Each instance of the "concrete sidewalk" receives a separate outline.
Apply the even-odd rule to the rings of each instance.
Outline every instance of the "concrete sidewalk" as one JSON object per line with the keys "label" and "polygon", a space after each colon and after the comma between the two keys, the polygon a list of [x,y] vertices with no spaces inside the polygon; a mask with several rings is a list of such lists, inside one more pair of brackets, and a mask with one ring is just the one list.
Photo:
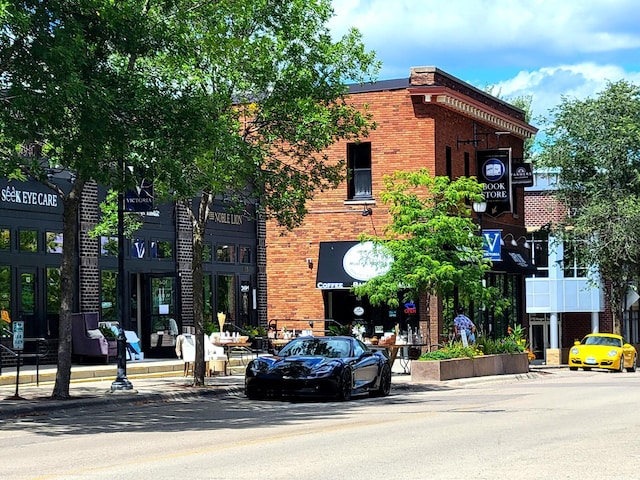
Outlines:
{"label": "concrete sidewalk", "polygon": [[193,377],[183,377],[184,363],[180,360],[148,360],[127,363],[127,376],[134,389],[125,391],[112,391],[111,386],[117,376],[117,364],[72,366],[69,392],[72,399],[60,401],[50,399],[55,382],[56,365],[41,366],[37,374],[35,366],[24,366],[20,368],[19,382],[16,386],[16,368],[3,368],[0,377],[0,419],[36,414],[56,410],[64,410],[81,406],[98,405],[109,403],[121,404],[132,402],[136,403],[167,400],[177,400],[191,398],[202,395],[239,394],[243,393],[244,375],[235,375],[206,377],[204,387],[192,387]]}
{"label": "concrete sidewalk", "polygon": [[[180,360],[164,360],[127,362],[127,376],[134,389],[126,391],[112,391],[111,386],[117,375],[117,364],[72,366],[70,389],[71,399],[60,401],[50,399],[55,380],[56,365],[41,366],[36,376],[36,366],[23,366],[20,370],[20,382],[16,387],[16,368],[3,368],[0,377],[0,420],[89,406],[98,406],[108,404],[120,404],[193,399],[199,396],[218,395],[232,395],[243,396],[244,386],[244,374],[205,377],[205,387],[192,387],[193,378],[183,376],[184,363]],[[424,391],[457,388],[488,382],[502,382],[535,378],[541,375],[543,366],[533,366],[528,374],[470,378],[439,382],[412,382],[410,377],[396,361],[393,368],[392,391]]]}

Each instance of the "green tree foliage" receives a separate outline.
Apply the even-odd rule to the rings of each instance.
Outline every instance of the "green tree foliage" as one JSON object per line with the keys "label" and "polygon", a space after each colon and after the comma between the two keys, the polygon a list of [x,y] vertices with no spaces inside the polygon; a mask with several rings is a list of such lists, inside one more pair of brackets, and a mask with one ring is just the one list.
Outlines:
{"label": "green tree foliage", "polygon": [[[121,191],[137,184],[140,177],[155,180],[156,192],[182,202],[192,211],[192,199],[197,199],[194,215],[194,304],[197,332],[203,332],[202,283],[202,237],[213,201],[224,197],[241,206],[248,199],[256,199],[259,212],[290,228],[300,223],[306,211],[306,203],[317,191],[337,185],[344,175],[344,164],[321,153],[334,141],[364,136],[372,125],[370,117],[346,104],[344,82],[372,80],[378,66],[373,53],[366,52],[356,30],[335,41],[326,26],[333,13],[329,0],[241,0],[150,2],[143,0],[86,0],[51,2],[27,0],[0,3],[0,154],[2,175],[40,180],[60,196],[64,207],[61,299],[58,368],[53,398],[68,398],[71,361],[71,314],[74,303],[74,262],[78,207],[84,185],[92,180]],[[47,179],[52,168],[75,172],[70,188],[65,190]],[[203,384],[202,339],[197,334],[196,384]],[[25,146],[37,145],[43,154],[24,156]]]}
{"label": "green tree foliage", "polygon": [[640,235],[636,232],[640,213],[640,87],[624,81],[609,84],[596,98],[581,100],[563,98],[560,104],[550,112],[550,119],[546,119],[547,133],[537,166],[557,168],[559,173],[558,198],[566,203],[568,215],[556,227],[556,234],[566,241],[583,263],[595,267],[605,287],[605,296],[611,304],[614,317],[614,332],[620,333],[624,299],[631,283],[637,281],[640,270]]}
{"label": "green tree foliage", "polygon": [[306,212],[307,202],[319,191],[336,187],[344,177],[346,170],[342,159],[331,159],[325,154],[327,147],[341,139],[356,139],[367,134],[373,125],[369,115],[354,108],[345,101],[345,80],[358,81],[371,80],[378,67],[374,55],[365,51],[357,30],[336,41],[332,40],[327,24],[333,14],[329,1],[251,1],[210,2],[202,5],[196,13],[184,10],[185,22],[180,28],[198,33],[188,38],[193,42],[163,64],[181,75],[172,79],[179,82],[183,91],[192,92],[208,121],[198,127],[199,153],[186,163],[175,162],[165,166],[158,172],[158,187],[165,185],[175,199],[182,201],[191,214],[193,233],[193,298],[196,333],[196,365],[194,371],[195,385],[204,384],[204,365],[201,361],[199,332],[204,331],[205,314],[202,265],[204,250],[203,237],[213,203],[218,201],[242,210],[248,201],[254,205],[259,215],[276,220],[282,227],[290,229],[300,224]]}
{"label": "green tree foliage", "polygon": [[359,295],[367,295],[373,304],[386,303],[393,307],[398,307],[398,292],[403,290],[405,300],[418,299],[421,294],[436,295],[444,298],[457,291],[462,303],[481,302],[499,310],[504,307],[494,287],[482,287],[481,281],[484,273],[491,268],[489,261],[483,258],[482,240],[471,216],[470,204],[475,201],[482,201],[482,185],[473,177],[461,177],[453,182],[447,177],[433,177],[425,169],[415,172],[398,172],[386,177],[382,201],[389,206],[392,219],[382,236],[361,237],[385,248],[393,259],[389,271],[385,274],[372,279],[353,289]]}

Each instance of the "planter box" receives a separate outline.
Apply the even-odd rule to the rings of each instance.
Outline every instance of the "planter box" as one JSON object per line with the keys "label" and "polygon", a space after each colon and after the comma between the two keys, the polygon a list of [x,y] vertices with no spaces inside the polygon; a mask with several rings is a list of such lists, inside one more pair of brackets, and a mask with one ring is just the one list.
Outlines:
{"label": "planter box", "polygon": [[411,362],[411,381],[432,380],[439,381],[483,376],[526,373],[530,370],[527,353],[513,354],[488,355],[472,358],[467,358],[433,361],[415,360]]}

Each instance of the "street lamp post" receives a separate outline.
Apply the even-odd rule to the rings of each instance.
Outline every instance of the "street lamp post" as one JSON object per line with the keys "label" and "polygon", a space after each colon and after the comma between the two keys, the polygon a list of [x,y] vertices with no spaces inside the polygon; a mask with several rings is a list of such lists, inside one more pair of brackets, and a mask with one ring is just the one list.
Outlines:
{"label": "street lamp post", "polygon": [[[126,376],[126,338],[124,332],[124,320],[125,316],[124,307],[125,294],[124,296],[125,284],[124,279],[125,275],[124,262],[124,194],[121,190],[118,194],[117,221],[118,253],[117,295],[118,328],[117,343],[117,376],[111,385],[111,391],[129,391],[133,390],[133,386]],[[121,165],[121,170],[124,174],[124,165]]]}
{"label": "street lamp post", "polygon": [[[482,224],[482,219],[483,215],[486,211],[487,207],[487,202],[483,200],[479,202],[473,202],[473,210],[476,214],[478,219],[478,223],[483,249],[483,257],[484,255],[484,245],[485,241],[483,233]],[[483,313],[482,311],[483,307],[481,299],[478,306],[478,316],[479,324],[483,325],[483,330],[486,335],[486,326],[483,322]],[[481,290],[484,286],[484,278],[481,278]]]}

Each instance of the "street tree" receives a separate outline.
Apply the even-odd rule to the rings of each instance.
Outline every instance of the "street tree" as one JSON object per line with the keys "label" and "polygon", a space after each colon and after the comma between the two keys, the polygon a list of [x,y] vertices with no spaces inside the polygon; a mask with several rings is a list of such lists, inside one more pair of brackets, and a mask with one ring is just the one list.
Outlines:
{"label": "street tree", "polygon": [[593,281],[600,280],[613,314],[613,332],[621,333],[625,299],[631,285],[638,280],[640,272],[640,236],[637,232],[637,222],[640,217],[640,86],[624,81],[610,84],[595,97],[582,100],[563,98],[558,106],[551,110],[549,118],[545,120],[546,134],[536,165],[558,169],[557,197],[566,207],[567,215],[552,228],[565,245],[565,261],[577,261],[584,267],[591,268]]}
{"label": "street tree", "polygon": [[[241,207],[250,198],[259,214],[276,219],[286,229],[299,224],[306,211],[304,206],[317,190],[334,187],[343,177],[344,163],[321,154],[334,141],[364,136],[372,125],[368,115],[347,105],[345,81],[370,81],[378,66],[372,53],[367,53],[355,29],[334,42],[326,25],[332,14],[330,1],[224,0],[200,3],[184,0],[154,4],[142,0],[42,2],[7,2],[0,30],[0,151],[3,172],[40,181],[58,194],[64,206],[58,369],[52,397],[68,399],[71,362],[71,317],[76,289],[73,272],[78,209],[85,183],[94,181],[121,192],[134,186],[140,177],[153,178],[163,199],[182,201],[192,215],[194,256],[194,300],[197,347],[195,384],[203,384],[203,342],[202,236],[214,199],[224,199]],[[74,172],[66,188],[49,180],[51,170]],[[39,154],[29,157],[20,153],[33,144]]]}
{"label": "street tree", "polygon": [[[505,305],[496,288],[482,286],[483,275],[490,269],[491,264],[483,255],[482,240],[478,227],[473,221],[470,204],[483,201],[482,188],[475,177],[461,177],[453,181],[445,176],[431,176],[426,169],[413,172],[399,171],[384,178],[384,189],[381,195],[383,203],[388,204],[391,218],[382,235],[362,236],[362,240],[372,241],[391,259],[387,273],[368,280],[364,285],[353,288],[356,295],[367,295],[373,305],[385,303],[394,308],[399,305],[399,292],[403,292],[403,301],[425,298],[428,306],[431,295],[446,299],[456,291],[462,303],[489,306],[499,313]],[[375,258],[384,258],[383,254]]]}
{"label": "street tree", "polygon": [[177,162],[157,175],[158,185],[165,185],[173,198],[182,203],[191,216],[193,236],[193,300],[196,340],[195,385],[204,384],[203,337],[204,328],[203,239],[210,213],[215,201],[242,212],[256,211],[256,218],[273,219],[284,229],[291,229],[300,224],[306,213],[307,203],[318,191],[337,187],[344,178],[346,170],[343,159],[330,159],[325,152],[337,140],[362,138],[374,126],[369,114],[350,105],[346,100],[346,81],[358,82],[371,81],[379,67],[374,54],[365,50],[358,32],[354,29],[338,40],[333,40],[327,24],[334,13],[328,0],[248,1],[211,2],[198,8],[196,14],[186,10],[184,28],[197,32],[190,38],[193,43],[166,65],[182,73],[182,89],[203,92],[203,100],[210,118],[208,130],[202,130],[203,152],[186,165]]}
{"label": "street tree", "polygon": [[[94,181],[121,191],[134,186],[136,179],[132,172],[151,178],[156,165],[165,165],[167,157],[186,163],[194,158],[201,143],[191,142],[191,136],[199,137],[197,127],[203,120],[201,100],[179,89],[167,72],[156,67],[160,53],[182,48],[182,36],[171,29],[177,8],[187,9],[186,4],[168,3],[153,4],[136,0],[113,2],[107,0],[54,2],[27,1],[3,3],[0,32],[0,152],[3,173],[10,173],[12,178],[38,180],[58,195],[63,206],[63,245],[61,258],[60,315],[58,338],[58,365],[52,398],[68,399],[71,364],[71,316],[75,303],[75,261],[78,209],[85,184]],[[54,182],[51,177],[61,172],[72,172],[66,183]]]}

